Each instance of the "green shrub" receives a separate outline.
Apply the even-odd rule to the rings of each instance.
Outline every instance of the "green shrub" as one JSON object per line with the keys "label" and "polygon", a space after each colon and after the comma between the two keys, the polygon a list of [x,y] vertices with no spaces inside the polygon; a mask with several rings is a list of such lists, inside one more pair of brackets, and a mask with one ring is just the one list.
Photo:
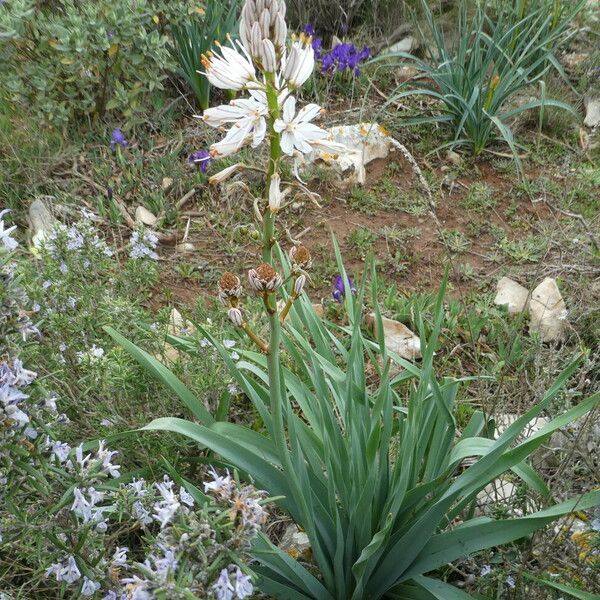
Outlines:
{"label": "green shrub", "polygon": [[31,0],[9,0],[0,9],[0,61],[3,66],[0,77],[3,98],[6,102],[33,107],[34,112],[42,123],[60,127],[77,118],[97,116],[101,117],[108,111],[118,111],[130,124],[139,119],[147,95],[163,88],[166,70],[173,67],[162,22],[172,15],[177,22],[186,14],[183,2],[167,6],[171,14],[167,18],[147,0],[125,0],[116,3],[109,0],[64,0],[49,7]]}

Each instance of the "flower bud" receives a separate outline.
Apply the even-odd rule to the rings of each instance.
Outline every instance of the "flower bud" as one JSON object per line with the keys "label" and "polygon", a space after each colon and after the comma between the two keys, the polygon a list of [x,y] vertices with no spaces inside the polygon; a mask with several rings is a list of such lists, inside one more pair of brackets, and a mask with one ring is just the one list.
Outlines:
{"label": "flower bud", "polygon": [[252,26],[250,38],[250,46],[249,51],[252,57],[258,57],[260,53],[262,38],[262,33],[260,25],[256,20]]}
{"label": "flower bud", "polygon": [[270,24],[271,16],[269,10],[266,9],[262,11],[260,17],[259,22],[261,29],[263,38],[268,39],[270,35]]}
{"label": "flower bud", "polygon": [[284,19],[286,11],[285,2],[281,0],[255,0],[246,2],[242,10],[239,28],[239,35],[243,45],[249,54],[257,61],[271,65],[268,57],[266,62],[261,54],[262,40],[268,40],[273,44],[277,58],[280,58],[285,48],[285,40],[287,33],[287,27]]}
{"label": "flower bud", "polygon": [[278,212],[281,206],[281,202],[283,196],[280,189],[280,177],[278,173],[272,175],[270,184],[269,189],[269,210],[273,213]]}
{"label": "flower bud", "polygon": [[285,47],[285,45],[287,34],[287,26],[285,21],[283,17],[277,13],[273,27],[273,42],[276,49],[280,51]]}
{"label": "flower bud", "polygon": [[221,183],[227,179],[243,166],[243,163],[236,163],[236,164],[229,166],[212,176],[208,178],[209,184],[214,185]]}
{"label": "flower bud", "polygon": [[238,308],[230,308],[228,312],[228,316],[231,322],[237,327],[241,327],[243,324],[243,316],[241,310]]}
{"label": "flower bud", "polygon": [[302,292],[303,289],[306,282],[306,275],[302,274],[295,280],[294,285],[294,291],[295,295],[299,296]]}
{"label": "flower bud", "polygon": [[314,51],[310,43],[310,39],[305,36],[301,36],[300,40],[294,42],[289,50],[282,73],[283,77],[291,87],[299,87],[309,78],[314,69]]}
{"label": "flower bud", "polygon": [[275,73],[277,66],[277,62],[275,48],[271,40],[267,39],[263,39],[261,45],[260,59],[263,67],[264,71],[270,73]]}

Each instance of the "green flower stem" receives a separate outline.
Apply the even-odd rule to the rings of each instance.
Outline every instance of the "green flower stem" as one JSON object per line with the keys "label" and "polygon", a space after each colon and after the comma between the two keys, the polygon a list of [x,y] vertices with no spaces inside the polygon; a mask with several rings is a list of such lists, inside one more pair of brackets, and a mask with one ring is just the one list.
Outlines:
{"label": "green flower stem", "polygon": [[281,333],[281,328],[279,316],[276,312],[275,314],[269,314],[270,338],[269,349],[267,355],[271,416],[273,420],[273,433],[276,445],[282,464],[286,465],[287,453],[287,446],[283,414],[283,399],[281,395],[280,347]]}
{"label": "green flower stem", "polygon": [[266,206],[264,216],[263,241],[263,261],[272,265],[272,248],[274,243],[275,223],[275,215],[268,209],[268,198],[270,185],[272,176],[277,172],[278,165],[281,155],[280,134],[274,130],[274,124],[279,115],[278,93],[276,88],[273,74],[267,74],[266,97],[269,111],[268,122],[268,128],[270,143],[270,157],[265,185],[264,197],[266,202]]}
{"label": "green flower stem", "polygon": [[[267,355],[271,411],[273,422],[273,430],[276,446],[283,462],[287,456],[287,447],[283,414],[283,400],[281,392],[280,348],[281,328],[276,303],[276,298],[275,294],[270,294],[267,299],[266,305],[270,328],[270,337]],[[268,119],[268,128],[270,143],[270,157],[265,185],[264,195],[266,206],[264,216],[263,241],[263,261],[273,265],[272,249],[275,241],[275,215],[269,210],[268,203],[269,190],[272,176],[277,172],[279,161],[281,157],[280,134],[274,130],[274,124],[279,115],[278,92],[276,88],[274,74],[266,74],[266,95],[269,112]]]}

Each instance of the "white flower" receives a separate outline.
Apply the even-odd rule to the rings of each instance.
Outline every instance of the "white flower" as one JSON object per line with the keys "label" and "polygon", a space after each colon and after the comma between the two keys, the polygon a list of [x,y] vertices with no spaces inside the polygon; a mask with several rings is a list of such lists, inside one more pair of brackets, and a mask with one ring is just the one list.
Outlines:
{"label": "white flower", "polygon": [[221,183],[230,177],[236,172],[244,167],[244,163],[236,163],[220,171],[208,179],[209,184],[214,185]]}
{"label": "white flower", "polygon": [[281,148],[284,153],[292,155],[295,148],[303,153],[307,153],[313,150],[311,143],[325,139],[328,135],[326,131],[315,125],[309,122],[313,119],[321,112],[321,107],[315,104],[309,104],[301,109],[296,116],[295,114],[296,106],[296,99],[291,95],[284,103],[283,108],[282,118],[277,119],[274,124],[275,131],[282,133],[281,140]]}
{"label": "white flower", "polygon": [[269,188],[269,208],[272,213],[278,212],[281,207],[282,202],[285,197],[289,191],[289,189],[282,192],[280,188],[281,179],[278,173],[274,173],[271,178],[271,182]]}
{"label": "white flower", "polygon": [[299,41],[293,42],[288,54],[282,60],[282,77],[293,87],[299,87],[309,78],[313,71],[315,62],[314,52],[309,39],[302,35]]}
{"label": "white flower", "polygon": [[233,47],[223,46],[218,43],[215,44],[219,47],[220,55],[210,52],[202,57],[202,63],[205,69],[205,74],[209,82],[217,88],[229,90],[241,90],[245,88],[249,82],[255,80],[255,69],[250,58],[241,44],[237,43],[241,52],[232,44]]}
{"label": "white flower", "polygon": [[516,585],[516,583],[515,578],[511,575],[510,575],[506,578],[506,582],[509,588],[514,589]]}
{"label": "white flower", "polygon": [[204,113],[202,118],[209,126],[217,128],[227,123],[234,123],[231,127],[224,138],[210,147],[211,155],[226,156],[236,152],[249,142],[253,147],[257,147],[264,140],[266,133],[266,121],[265,117],[268,113],[268,108],[262,96],[257,94],[250,98],[232,100],[230,104],[207,109]]}
{"label": "white flower", "polygon": [[9,252],[13,250],[18,246],[18,242],[9,235],[17,228],[16,225],[5,229],[3,218],[4,215],[11,211],[9,209],[5,209],[0,212],[0,240],[3,244],[5,250]]}

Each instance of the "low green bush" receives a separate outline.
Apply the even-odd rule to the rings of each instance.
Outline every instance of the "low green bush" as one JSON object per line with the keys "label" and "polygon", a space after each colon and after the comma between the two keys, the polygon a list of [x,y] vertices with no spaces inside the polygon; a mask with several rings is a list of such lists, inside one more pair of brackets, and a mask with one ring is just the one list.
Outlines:
{"label": "low green bush", "polygon": [[33,108],[38,119],[44,124],[61,127],[80,117],[102,116],[108,111],[119,111],[126,122],[133,123],[140,119],[148,94],[162,89],[167,70],[175,68],[167,46],[166,24],[170,21],[178,22],[188,13],[184,2],[155,5],[147,0],[125,0],[116,3],[109,0],[63,0],[50,6],[31,0],[9,0],[0,7],[0,62],[3,66],[0,72],[0,96],[5,102]]}

